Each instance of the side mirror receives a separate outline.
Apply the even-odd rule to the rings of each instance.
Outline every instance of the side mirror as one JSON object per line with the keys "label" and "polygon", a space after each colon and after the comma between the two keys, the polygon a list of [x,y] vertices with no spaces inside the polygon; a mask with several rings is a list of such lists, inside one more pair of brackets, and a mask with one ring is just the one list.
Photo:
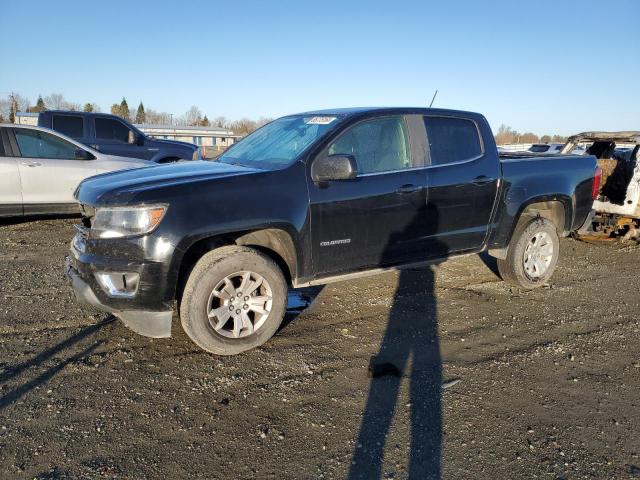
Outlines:
{"label": "side mirror", "polygon": [[144,145],[145,139],[143,135],[135,133],[134,131],[130,130],[129,130],[127,143],[132,145],[136,145],[140,146]]}
{"label": "side mirror", "polygon": [[87,151],[77,148],[74,153],[74,158],[77,160],[90,160],[94,159],[93,155]]}
{"label": "side mirror", "polygon": [[321,182],[354,179],[357,175],[357,164],[354,156],[345,154],[337,154],[319,158],[312,163],[311,173],[312,179],[316,182]]}

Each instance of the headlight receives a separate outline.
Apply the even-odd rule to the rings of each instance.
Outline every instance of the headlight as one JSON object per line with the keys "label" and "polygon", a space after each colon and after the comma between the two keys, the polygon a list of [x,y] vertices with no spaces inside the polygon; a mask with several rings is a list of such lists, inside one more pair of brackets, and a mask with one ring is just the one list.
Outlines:
{"label": "headlight", "polygon": [[146,234],[154,230],[160,223],[168,207],[167,205],[155,205],[151,206],[125,207],[97,207],[91,230],[93,234],[100,238],[114,238]]}

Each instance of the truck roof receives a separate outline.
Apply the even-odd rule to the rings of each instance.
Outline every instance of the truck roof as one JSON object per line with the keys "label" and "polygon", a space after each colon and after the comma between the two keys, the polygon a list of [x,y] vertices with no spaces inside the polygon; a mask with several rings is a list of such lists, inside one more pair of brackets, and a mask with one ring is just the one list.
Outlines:
{"label": "truck roof", "polygon": [[110,113],[96,112],[73,111],[71,110],[52,110],[48,109],[41,112],[40,111],[40,115],[45,114],[62,114],[71,115],[94,116],[98,116],[96,115],[102,116],[117,117],[117,116]]}
{"label": "truck roof", "polygon": [[349,108],[341,108],[314,110],[300,113],[298,115],[325,115],[348,116],[370,113],[414,113],[423,114],[446,115],[458,114],[468,116],[480,116],[480,113],[458,110],[421,107],[351,107]]}

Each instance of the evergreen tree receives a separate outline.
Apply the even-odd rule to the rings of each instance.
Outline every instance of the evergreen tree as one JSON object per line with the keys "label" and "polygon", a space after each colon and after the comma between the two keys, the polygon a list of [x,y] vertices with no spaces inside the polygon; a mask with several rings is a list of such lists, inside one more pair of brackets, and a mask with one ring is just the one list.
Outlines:
{"label": "evergreen tree", "polygon": [[122,101],[120,105],[120,116],[126,120],[130,120],[130,113],[128,105],[126,99],[123,97]]}
{"label": "evergreen tree", "polygon": [[89,103],[86,103],[83,108],[83,111],[86,112],[92,112],[94,111],[94,107],[93,104]]}
{"label": "evergreen tree", "polygon": [[138,106],[135,119],[135,123],[140,124],[144,124],[146,121],[146,116],[144,106],[142,102],[140,102],[139,106]]}
{"label": "evergreen tree", "polygon": [[112,115],[122,116],[121,113],[121,106],[118,104],[113,103],[110,110]]}
{"label": "evergreen tree", "polygon": [[46,110],[45,104],[43,99],[41,95],[38,96],[37,102],[35,107],[31,108],[31,112],[38,113],[43,111]]}
{"label": "evergreen tree", "polygon": [[210,122],[208,118],[205,113],[205,115],[201,122],[201,126],[206,126],[206,127],[210,126]]}

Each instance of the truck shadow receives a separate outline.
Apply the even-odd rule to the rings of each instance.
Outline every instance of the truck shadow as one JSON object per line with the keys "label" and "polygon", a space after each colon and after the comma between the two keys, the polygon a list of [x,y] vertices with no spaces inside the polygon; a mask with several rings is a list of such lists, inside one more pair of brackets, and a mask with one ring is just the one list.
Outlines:
{"label": "truck shadow", "polygon": [[[410,409],[410,424],[408,479],[438,479],[441,475],[442,413],[441,397],[442,385],[442,364],[438,334],[438,315],[433,271],[431,267],[421,270],[404,270],[400,272],[385,332],[378,353],[370,359],[369,368],[370,386],[348,477],[350,479],[382,479],[385,447],[394,413],[405,408]],[[440,258],[446,254],[446,247],[428,233],[436,231],[437,223],[425,227],[419,224],[427,218],[435,219],[435,215],[428,216],[421,212],[404,231],[390,237],[382,259],[382,265],[386,262],[385,256],[393,249],[397,252],[397,242],[412,237],[411,231],[418,227],[427,233],[429,255],[433,258]],[[402,379],[408,379],[410,403],[397,407]]]}
{"label": "truck shadow", "polygon": [[499,272],[496,258],[491,256],[486,252],[481,252],[478,256],[485,265],[496,277],[501,278],[501,276]]}
{"label": "truck shadow", "polygon": [[316,299],[323,290],[323,286],[314,286],[310,287],[307,287],[295,289],[289,289],[287,307],[285,316],[278,330],[280,331],[296,320],[299,315],[312,308]]}
{"label": "truck shadow", "polygon": [[[99,330],[115,321],[115,317],[110,316],[96,324],[86,327],[56,345],[41,352],[34,357],[24,362],[12,366],[8,366],[0,376],[0,384],[6,383],[29,369],[36,369],[58,354],[72,347],[79,342],[92,335]],[[46,382],[66,366],[79,361],[93,352],[104,341],[99,341],[66,358],[49,368],[32,380],[28,381],[5,393],[0,398],[0,410],[9,406],[30,391]]]}

